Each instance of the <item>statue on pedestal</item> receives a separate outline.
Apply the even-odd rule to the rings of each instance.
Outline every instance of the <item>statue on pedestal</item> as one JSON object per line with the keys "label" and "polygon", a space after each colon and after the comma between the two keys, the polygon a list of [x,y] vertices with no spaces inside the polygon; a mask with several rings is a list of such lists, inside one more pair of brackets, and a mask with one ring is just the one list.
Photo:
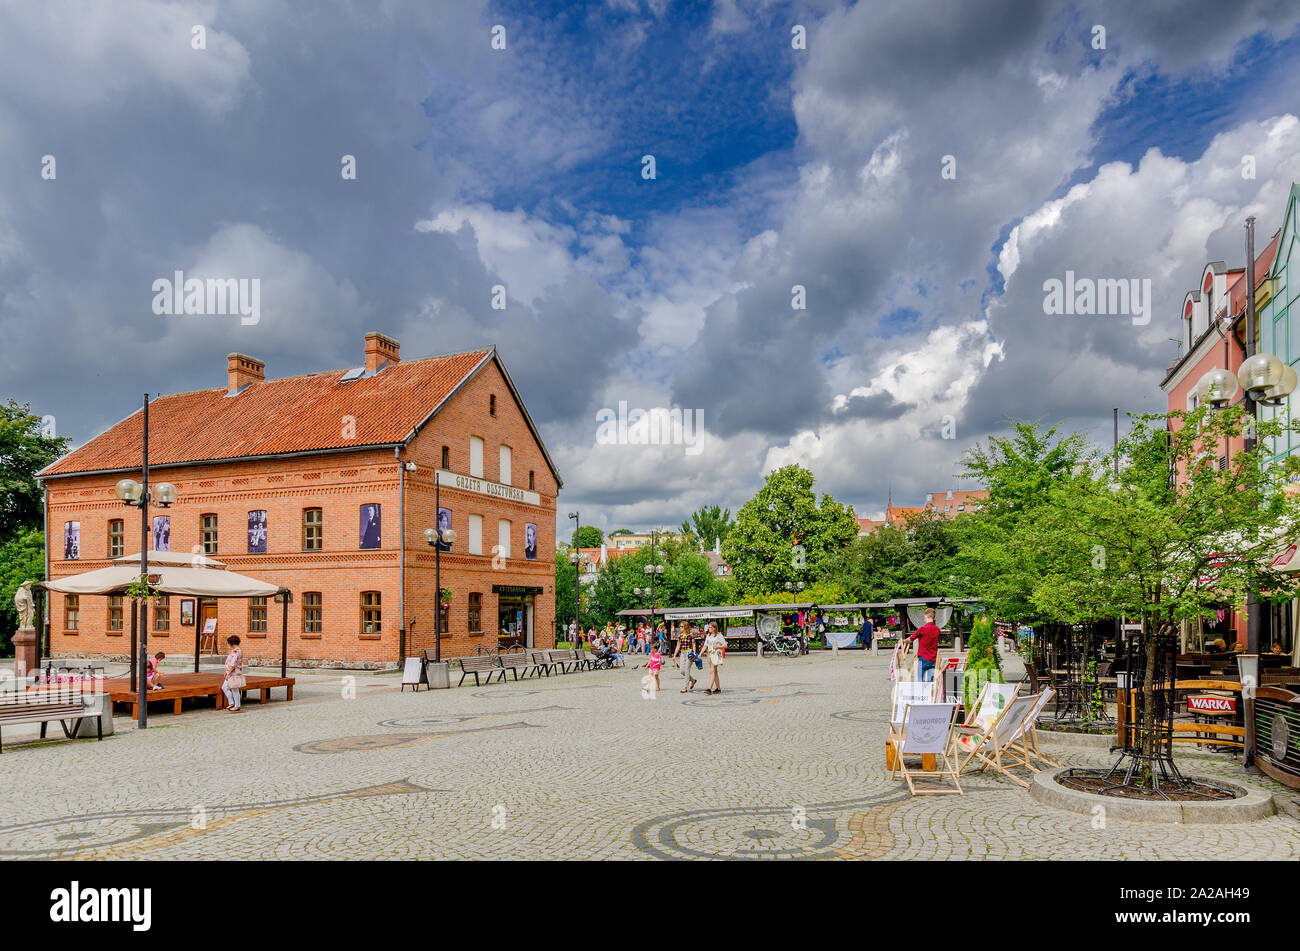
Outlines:
{"label": "statue on pedestal", "polygon": [[20,585],[15,593],[14,600],[18,616],[18,630],[33,629],[35,618],[35,602],[31,590],[32,582],[28,581]]}

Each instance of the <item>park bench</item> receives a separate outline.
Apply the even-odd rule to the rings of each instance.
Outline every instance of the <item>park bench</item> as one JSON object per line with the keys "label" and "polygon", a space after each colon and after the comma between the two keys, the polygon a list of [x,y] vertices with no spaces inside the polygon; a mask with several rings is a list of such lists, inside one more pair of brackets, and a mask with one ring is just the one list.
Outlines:
{"label": "park bench", "polygon": [[519,681],[521,670],[525,677],[530,673],[539,673],[543,668],[535,662],[528,651],[521,651],[501,654],[498,659],[503,670],[502,679],[504,679],[504,671],[512,671],[515,681]]}
{"label": "park bench", "polygon": [[577,669],[577,662],[575,658],[575,651],[571,649],[552,649],[545,651],[552,668],[566,674],[571,669]]}
{"label": "park bench", "polygon": [[[0,729],[7,725],[40,723],[40,738],[45,739],[48,722],[58,721],[69,739],[75,736],[85,718],[94,718],[97,724],[98,739],[102,740],[102,716],[98,711],[98,707],[86,707],[79,695],[72,699],[34,696],[29,698],[0,700]],[[73,721],[73,726],[69,730],[68,721]],[[0,752],[2,752],[2,740],[0,740]]]}
{"label": "park bench", "polygon": [[497,656],[488,654],[465,657],[461,659],[462,676],[457,686],[462,685],[466,676],[473,674],[476,686],[480,685],[480,674],[486,675],[486,683],[491,684],[493,674],[499,672],[501,681],[505,681],[505,670],[501,665]]}
{"label": "park bench", "polygon": [[547,650],[532,649],[528,652],[534,665],[549,677],[556,664]]}

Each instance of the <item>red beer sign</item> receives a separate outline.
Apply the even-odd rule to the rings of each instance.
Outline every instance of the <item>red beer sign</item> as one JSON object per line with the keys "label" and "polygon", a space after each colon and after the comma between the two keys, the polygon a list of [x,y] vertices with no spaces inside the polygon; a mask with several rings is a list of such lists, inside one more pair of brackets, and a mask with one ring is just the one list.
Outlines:
{"label": "red beer sign", "polygon": [[1194,695],[1187,698],[1188,712],[1211,713],[1231,713],[1237,711],[1236,697],[1205,695]]}

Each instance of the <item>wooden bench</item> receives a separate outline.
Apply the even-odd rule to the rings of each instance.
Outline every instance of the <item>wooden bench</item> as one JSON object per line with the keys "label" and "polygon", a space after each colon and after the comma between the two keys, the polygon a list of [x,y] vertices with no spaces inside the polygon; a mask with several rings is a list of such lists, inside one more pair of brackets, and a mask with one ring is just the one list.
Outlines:
{"label": "wooden bench", "polygon": [[500,664],[497,656],[484,654],[465,657],[460,660],[462,675],[457,686],[463,684],[465,678],[470,674],[474,675],[476,687],[480,685],[480,674],[486,675],[486,683],[491,684],[493,674],[499,672],[501,681],[505,681],[505,670]]}
{"label": "wooden bench", "polygon": [[[93,718],[97,724],[98,739],[102,741],[102,714],[84,705],[80,699],[73,701],[34,697],[21,700],[0,700],[0,726],[21,724],[40,723],[40,738],[45,739],[48,722],[58,721],[68,739],[74,737],[84,719]],[[73,726],[69,730],[68,721],[73,721]],[[0,740],[0,752],[2,752],[2,740]]]}
{"label": "wooden bench", "polygon": [[531,673],[540,673],[542,667],[535,662],[528,651],[519,651],[498,655],[498,659],[503,670],[503,680],[505,671],[512,672],[516,681],[520,679],[521,670],[525,677]]}
{"label": "wooden bench", "polygon": [[593,665],[593,658],[584,648],[574,648],[571,652],[574,669],[591,669]]}
{"label": "wooden bench", "polygon": [[573,649],[551,649],[544,652],[547,656],[552,669],[557,670],[562,673],[568,673],[570,669],[576,669],[576,663]]}
{"label": "wooden bench", "polygon": [[541,673],[542,671],[549,677],[556,664],[552,659],[549,651],[545,650],[530,649],[528,652],[533,663]]}

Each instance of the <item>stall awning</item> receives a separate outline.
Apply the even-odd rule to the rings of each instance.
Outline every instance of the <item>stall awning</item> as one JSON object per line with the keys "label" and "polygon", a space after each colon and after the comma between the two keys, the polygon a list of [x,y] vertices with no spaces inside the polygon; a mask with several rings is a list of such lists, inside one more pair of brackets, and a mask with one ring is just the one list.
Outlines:
{"label": "stall awning", "polygon": [[[156,579],[151,585],[161,594],[222,598],[237,597],[269,597],[279,593],[279,586],[230,571],[221,563],[201,555],[165,552],[151,552],[149,556],[149,576]],[[120,595],[140,577],[139,554],[115,559],[113,565],[67,577],[47,580],[43,585],[45,589],[66,594],[89,595]]]}
{"label": "stall awning", "polygon": [[1271,567],[1276,570],[1287,571],[1300,571],[1300,546],[1292,544],[1279,554],[1271,563]]}

